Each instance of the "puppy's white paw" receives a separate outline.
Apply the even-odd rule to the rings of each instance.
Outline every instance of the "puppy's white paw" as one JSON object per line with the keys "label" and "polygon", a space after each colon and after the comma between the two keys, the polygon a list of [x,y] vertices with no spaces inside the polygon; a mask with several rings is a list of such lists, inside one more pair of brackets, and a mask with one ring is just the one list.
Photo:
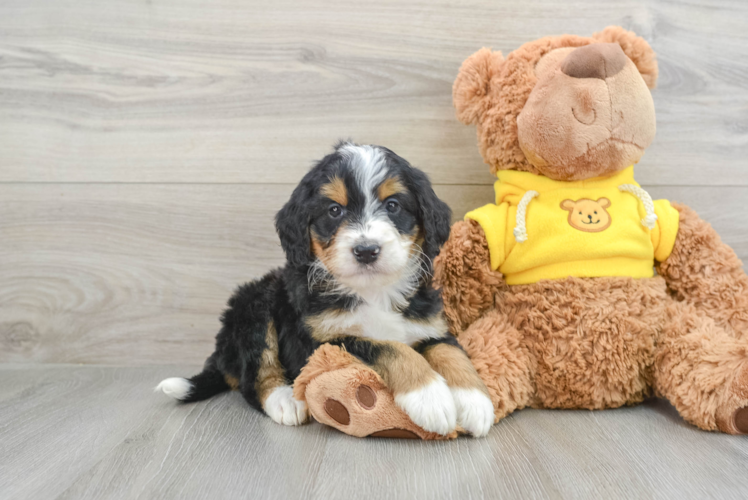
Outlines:
{"label": "puppy's white paw", "polygon": [[451,392],[443,377],[437,374],[437,379],[425,386],[411,392],[396,394],[395,399],[396,404],[406,412],[412,421],[427,431],[445,435],[453,431],[456,425],[456,408]]}
{"label": "puppy's white paw", "polygon": [[292,426],[303,424],[308,418],[308,408],[306,402],[297,400],[293,396],[293,390],[291,386],[279,386],[273,390],[266,400],[263,406],[264,411],[271,419],[280,424]]}
{"label": "puppy's white paw", "polygon": [[482,437],[487,435],[494,422],[494,409],[493,404],[489,397],[483,392],[478,389],[472,388],[452,388],[451,391],[455,404],[457,415],[457,423],[461,426],[474,437]]}

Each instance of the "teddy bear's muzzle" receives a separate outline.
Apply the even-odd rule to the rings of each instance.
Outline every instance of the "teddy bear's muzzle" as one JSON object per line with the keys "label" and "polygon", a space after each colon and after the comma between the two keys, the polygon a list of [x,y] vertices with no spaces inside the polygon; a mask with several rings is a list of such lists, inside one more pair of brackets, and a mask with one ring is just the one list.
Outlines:
{"label": "teddy bear's muzzle", "polygon": [[571,181],[612,174],[638,162],[647,146],[652,142],[656,127],[654,106],[650,92],[634,63],[630,61],[618,44],[594,43],[571,50],[555,61],[553,51],[545,56],[550,58],[537,69],[538,83],[533,89],[517,119],[518,142],[527,160],[544,175],[555,180]]}
{"label": "teddy bear's muzzle", "polygon": [[627,59],[619,44],[615,43],[601,43],[588,45],[575,49],[565,58],[561,64],[561,71],[565,74],[574,78],[595,78],[604,80],[617,74],[625,67]]}

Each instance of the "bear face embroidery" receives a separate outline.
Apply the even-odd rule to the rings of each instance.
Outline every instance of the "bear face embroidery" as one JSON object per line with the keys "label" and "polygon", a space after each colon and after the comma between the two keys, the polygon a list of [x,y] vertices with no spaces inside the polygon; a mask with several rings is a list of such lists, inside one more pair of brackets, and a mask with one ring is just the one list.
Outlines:
{"label": "bear face embroidery", "polygon": [[563,210],[569,211],[568,222],[572,227],[581,231],[590,232],[598,232],[603,231],[609,227],[612,221],[610,215],[606,210],[611,204],[610,200],[603,197],[595,201],[590,199],[583,198],[575,201],[568,199],[564,200],[560,205]]}

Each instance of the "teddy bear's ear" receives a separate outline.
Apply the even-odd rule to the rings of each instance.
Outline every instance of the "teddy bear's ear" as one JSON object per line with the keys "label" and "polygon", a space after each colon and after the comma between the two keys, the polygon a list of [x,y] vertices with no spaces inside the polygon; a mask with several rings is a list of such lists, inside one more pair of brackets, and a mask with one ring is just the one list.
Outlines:
{"label": "teddy bear's ear", "polygon": [[564,199],[560,205],[562,209],[568,211],[572,211],[577,203],[570,199],[566,199],[565,201]]}
{"label": "teddy bear's ear", "polygon": [[618,43],[621,47],[623,51],[634,63],[638,69],[648,87],[651,89],[655,88],[658,75],[658,66],[655,53],[649,44],[642,38],[638,36],[632,31],[628,31],[619,26],[609,26],[602,31],[594,34],[592,38],[603,43]]}
{"label": "teddy bear's ear", "polygon": [[487,48],[482,48],[464,61],[453,85],[453,100],[458,120],[465,124],[474,124],[480,120],[482,116],[491,106],[490,99],[491,83],[493,78],[498,75],[504,60],[501,52],[494,52]]}
{"label": "teddy bear's ear", "polygon": [[604,197],[597,199],[597,203],[604,209],[610,207],[611,203],[609,199]]}

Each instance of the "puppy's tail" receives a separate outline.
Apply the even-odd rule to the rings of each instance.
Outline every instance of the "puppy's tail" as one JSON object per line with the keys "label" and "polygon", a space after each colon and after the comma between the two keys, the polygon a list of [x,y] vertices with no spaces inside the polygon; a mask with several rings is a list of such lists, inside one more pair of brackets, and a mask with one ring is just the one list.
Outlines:
{"label": "puppy's tail", "polygon": [[161,391],[165,394],[183,402],[195,402],[207,399],[220,393],[230,390],[230,386],[226,382],[222,373],[214,368],[206,367],[203,372],[194,376],[189,379],[179,377],[167,378],[160,382],[154,389],[156,392]]}

